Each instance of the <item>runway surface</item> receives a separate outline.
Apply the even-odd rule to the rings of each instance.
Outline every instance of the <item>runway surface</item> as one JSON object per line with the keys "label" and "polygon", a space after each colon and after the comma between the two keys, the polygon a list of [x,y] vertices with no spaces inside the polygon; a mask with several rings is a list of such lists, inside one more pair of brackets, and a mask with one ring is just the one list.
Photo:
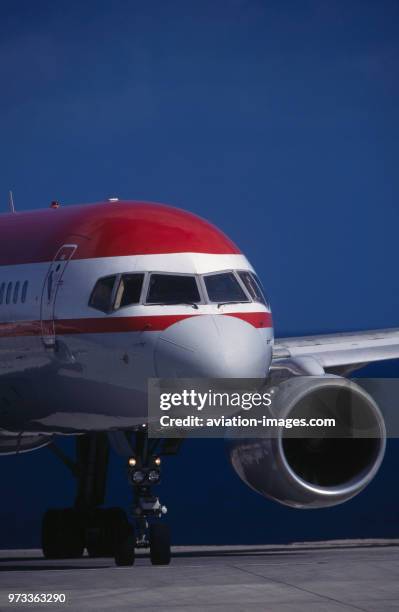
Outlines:
{"label": "runway surface", "polygon": [[[115,568],[112,559],[91,559],[87,557],[78,560],[46,561],[38,550],[0,551],[0,610],[20,609],[43,610],[67,609],[72,610],[139,610],[163,612],[176,611],[237,611],[332,612],[360,610],[370,612],[399,610],[399,540],[363,540],[308,543],[275,546],[178,547],[174,549],[174,557],[170,566],[153,567],[145,553],[139,554],[133,568]],[[67,596],[65,604],[8,604],[8,593],[63,593]]]}

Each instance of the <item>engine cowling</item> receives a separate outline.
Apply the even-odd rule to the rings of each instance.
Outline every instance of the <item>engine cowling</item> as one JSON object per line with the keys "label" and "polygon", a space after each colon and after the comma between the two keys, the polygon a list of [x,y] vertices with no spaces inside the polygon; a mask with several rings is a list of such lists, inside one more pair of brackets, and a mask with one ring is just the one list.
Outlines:
{"label": "engine cowling", "polygon": [[51,443],[53,439],[53,435],[39,434],[17,434],[2,430],[0,433],[0,456],[3,455],[17,454],[37,450]]}
{"label": "engine cowling", "polygon": [[331,431],[322,431],[320,436],[301,438],[291,436],[290,431],[281,428],[270,437],[255,439],[233,439],[229,441],[230,460],[236,472],[245,483],[260,494],[286,505],[299,508],[317,508],[333,506],[344,502],[355,496],[369,484],[379,469],[385,452],[386,438],[384,419],[375,401],[367,392],[354,382],[341,377],[325,375],[321,377],[297,376],[284,381],[273,389],[277,402],[273,402],[273,412],[280,418],[298,418],[316,414],[335,418],[338,426],[339,437],[331,437]]}

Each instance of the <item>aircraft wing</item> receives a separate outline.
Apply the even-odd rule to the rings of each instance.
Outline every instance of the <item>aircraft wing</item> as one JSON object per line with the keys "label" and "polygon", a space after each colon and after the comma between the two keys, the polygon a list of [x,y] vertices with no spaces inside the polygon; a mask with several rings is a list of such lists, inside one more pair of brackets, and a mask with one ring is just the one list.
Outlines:
{"label": "aircraft wing", "polygon": [[393,359],[399,359],[399,328],[378,330],[297,337],[289,337],[275,340],[273,352],[273,362],[277,365],[280,361],[289,360],[295,360],[303,358],[311,358],[319,363],[323,369],[340,371],[340,369],[350,371],[372,362]]}

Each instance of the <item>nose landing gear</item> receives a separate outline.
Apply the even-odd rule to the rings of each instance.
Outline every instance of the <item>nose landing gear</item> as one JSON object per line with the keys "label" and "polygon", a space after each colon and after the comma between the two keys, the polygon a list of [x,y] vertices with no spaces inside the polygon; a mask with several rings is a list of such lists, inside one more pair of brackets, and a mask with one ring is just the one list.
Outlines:
{"label": "nose landing gear", "polygon": [[132,516],[133,523],[128,534],[116,544],[115,563],[122,566],[133,565],[135,556],[134,548],[149,548],[151,563],[155,565],[166,565],[170,563],[171,556],[170,543],[170,533],[169,526],[160,520],[167,512],[167,508],[161,504],[158,497],[152,494],[152,487],[160,482],[160,475],[161,461],[160,457],[152,455],[153,448],[149,448],[147,436],[142,432],[138,432],[136,436],[136,454],[128,459],[128,479],[134,491],[134,502]]}

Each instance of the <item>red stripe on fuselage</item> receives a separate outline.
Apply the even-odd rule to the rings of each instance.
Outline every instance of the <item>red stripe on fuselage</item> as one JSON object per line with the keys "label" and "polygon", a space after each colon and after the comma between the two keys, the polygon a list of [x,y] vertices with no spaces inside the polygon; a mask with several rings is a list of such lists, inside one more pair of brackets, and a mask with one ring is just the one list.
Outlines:
{"label": "red stripe on fuselage", "polygon": [[145,316],[104,318],[68,319],[55,321],[56,335],[71,334],[136,332],[143,331],[160,331],[169,327],[179,321],[195,315],[160,315],[158,316]]}
{"label": "red stripe on fuselage", "polygon": [[257,328],[268,328],[272,327],[272,317],[271,313],[265,312],[240,312],[236,313],[227,313],[226,316],[231,316],[239,318],[249,323]]}
{"label": "red stripe on fuselage", "polygon": [[5,337],[32,336],[36,336],[41,335],[41,322],[37,320],[35,321],[26,321],[4,322],[0,322],[0,337],[4,338]]}
{"label": "red stripe on fuselage", "polygon": [[[87,318],[55,320],[55,335],[106,333],[115,333],[149,331],[163,331],[175,323],[193,316],[200,316],[202,315],[158,315],[152,316]],[[7,323],[0,323],[0,337],[35,336],[40,336],[42,333],[40,321],[18,321]],[[271,314],[266,312],[241,312],[239,313],[227,313],[219,316],[231,316],[239,318],[258,328],[272,328],[272,321]]]}

